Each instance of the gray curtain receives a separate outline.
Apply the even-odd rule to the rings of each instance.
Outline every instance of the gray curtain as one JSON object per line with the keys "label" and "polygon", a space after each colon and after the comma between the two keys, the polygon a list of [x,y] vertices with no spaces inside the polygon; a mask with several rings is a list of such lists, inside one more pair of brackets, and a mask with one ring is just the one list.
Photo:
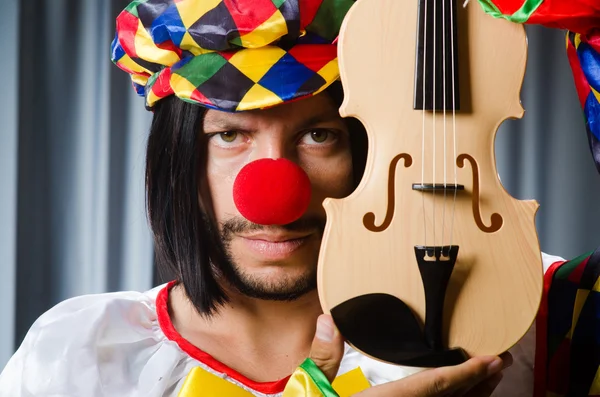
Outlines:
{"label": "gray curtain", "polygon": [[[75,295],[128,289],[145,290],[159,282],[154,278],[152,245],[144,211],[144,149],[151,114],[144,109],[142,100],[133,93],[128,76],[110,63],[109,54],[116,16],[129,2],[124,0],[0,0],[0,47],[2,55],[2,93],[0,100],[0,365],[2,369],[34,320],[43,312],[60,301]],[[534,198],[542,204],[536,219],[543,251],[570,258],[600,246],[600,205],[600,176],[596,172],[587,145],[582,116],[564,50],[564,34],[539,27],[529,27],[530,56],[523,94],[526,115],[523,120],[506,122],[497,134],[497,162],[502,181],[510,193],[520,199]]]}
{"label": "gray curtain", "polygon": [[596,170],[588,144],[582,109],[579,103],[565,49],[565,32],[535,26],[527,26],[529,57],[521,98],[526,115],[520,120],[509,120],[502,125],[497,135],[497,146],[496,150],[498,169],[503,184],[512,195],[520,199],[536,199],[540,205],[536,218],[536,222],[542,250],[547,253],[572,258],[592,250],[600,245],[600,175]]}
{"label": "gray curtain", "polygon": [[4,64],[8,59],[8,75],[4,69],[3,83],[10,83],[0,98],[2,117],[2,162],[10,163],[2,169],[0,252],[3,256],[0,265],[1,316],[0,331],[0,369],[4,365],[37,317],[57,302],[76,295],[128,289],[143,290],[153,286],[153,250],[144,210],[144,168],[145,142],[151,114],[144,109],[142,101],[133,92],[129,78],[110,63],[110,43],[114,35],[114,17],[127,5],[127,1],[70,0],[0,0],[0,29],[11,29],[0,36]]}

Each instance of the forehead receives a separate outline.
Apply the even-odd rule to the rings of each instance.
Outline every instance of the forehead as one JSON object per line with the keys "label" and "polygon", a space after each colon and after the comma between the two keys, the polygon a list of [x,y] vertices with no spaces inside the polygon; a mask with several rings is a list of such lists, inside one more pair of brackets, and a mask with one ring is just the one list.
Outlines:
{"label": "forehead", "polygon": [[224,112],[211,109],[206,112],[203,123],[205,129],[217,129],[228,128],[232,126],[245,126],[256,125],[265,122],[271,123],[276,122],[280,122],[292,125],[297,125],[314,124],[328,121],[341,120],[337,106],[334,102],[328,95],[323,93],[304,99],[280,105],[267,109],[233,113]]}

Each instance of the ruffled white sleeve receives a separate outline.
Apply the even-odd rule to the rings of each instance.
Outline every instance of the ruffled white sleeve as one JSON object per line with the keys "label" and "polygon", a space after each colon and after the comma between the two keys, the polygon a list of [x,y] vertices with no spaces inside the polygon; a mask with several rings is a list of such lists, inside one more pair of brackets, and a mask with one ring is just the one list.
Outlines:
{"label": "ruffled white sleeve", "polygon": [[20,347],[0,375],[0,397],[60,397],[141,396],[147,397],[175,395],[183,379],[193,364],[188,356],[179,349],[175,343],[168,340],[159,327],[155,307],[157,288],[146,293],[128,292],[81,296],[64,301],[43,314],[32,326]]}

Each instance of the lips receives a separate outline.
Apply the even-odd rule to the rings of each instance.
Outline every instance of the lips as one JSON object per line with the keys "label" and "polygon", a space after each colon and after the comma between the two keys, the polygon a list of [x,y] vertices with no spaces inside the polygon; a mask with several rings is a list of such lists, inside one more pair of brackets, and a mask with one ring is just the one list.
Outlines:
{"label": "lips", "polygon": [[305,238],[311,233],[260,233],[249,235],[242,235],[241,237],[251,240],[260,240],[277,243],[278,242],[282,242],[299,239]]}
{"label": "lips", "polygon": [[261,234],[245,237],[241,235],[241,240],[247,249],[256,256],[259,256],[267,260],[281,260],[290,256],[306,244],[310,237],[310,235],[293,235],[287,234],[283,235],[271,234]]}

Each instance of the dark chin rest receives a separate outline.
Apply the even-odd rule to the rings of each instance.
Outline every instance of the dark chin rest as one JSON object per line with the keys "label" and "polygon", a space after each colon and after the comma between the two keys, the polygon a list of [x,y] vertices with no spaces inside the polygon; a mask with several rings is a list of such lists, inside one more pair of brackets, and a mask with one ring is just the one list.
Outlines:
{"label": "dark chin rest", "polygon": [[340,332],[347,341],[360,350],[374,357],[384,361],[400,365],[420,367],[439,367],[460,364],[468,358],[461,348],[452,349],[432,348],[427,342],[417,319],[407,305],[401,300],[389,294],[375,293],[355,297],[331,309],[331,314]]}

